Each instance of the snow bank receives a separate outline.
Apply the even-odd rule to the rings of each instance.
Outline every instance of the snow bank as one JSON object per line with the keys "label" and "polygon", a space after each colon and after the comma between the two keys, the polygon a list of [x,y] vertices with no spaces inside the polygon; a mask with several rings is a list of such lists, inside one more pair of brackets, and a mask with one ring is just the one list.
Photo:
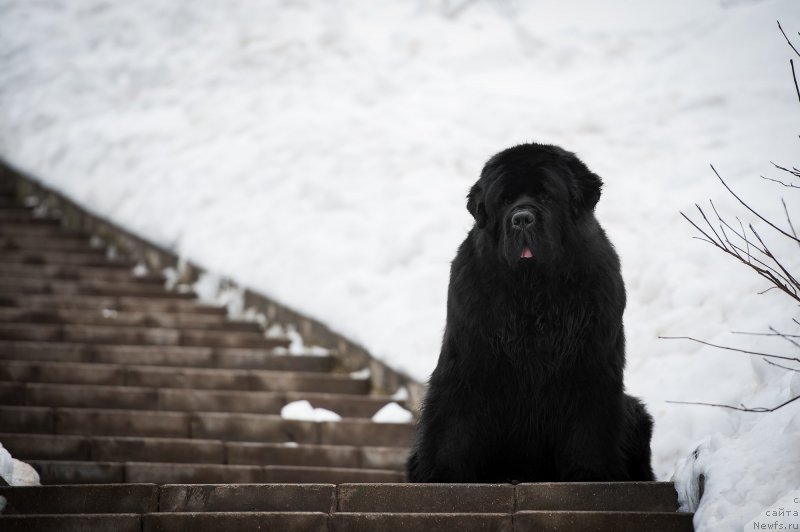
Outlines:
{"label": "snow bank", "polygon": [[[736,417],[737,428],[726,435],[718,433],[704,439],[693,453],[680,463],[674,477],[682,511],[697,511],[695,520],[700,530],[736,530],[797,488],[800,477],[800,452],[796,444],[800,439],[800,411],[795,408],[784,408],[769,414],[746,413]],[[780,371],[772,368],[754,393],[750,393],[745,404],[749,407],[778,405],[800,394],[800,373]],[[702,500],[699,496],[701,474],[704,479]],[[794,519],[792,523],[800,524],[800,519]]]}
{"label": "snow bank", "polygon": [[[775,25],[778,18],[794,36],[800,8],[797,0],[611,1],[470,2],[456,14],[453,2],[296,2],[208,1],[108,3],[101,0],[33,2],[6,1],[0,21],[0,154],[78,201],[194,261],[325,322],[361,344],[390,365],[424,381],[436,362],[444,321],[449,262],[471,223],[463,199],[485,160],[499,149],[527,140],[556,143],[573,150],[606,181],[597,215],[620,253],[629,296],[626,316],[629,391],[644,398],[655,418],[654,469],[662,480],[705,438],[718,432],[723,443],[749,431],[742,415],[718,409],[668,404],[665,400],[700,400],[738,404],[760,385],[760,368],[745,356],[678,341],[659,341],[660,335],[689,335],[746,348],[761,346],[762,338],[729,334],[732,330],[765,331],[768,324],[790,331],[796,307],[775,293],[744,269],[696,240],[677,212],[711,196],[724,211],[732,207],[707,165],[711,162],[733,186],[767,214],[783,217],[776,196],[787,192],[757,176],[777,177],[769,162],[797,164],[798,107],[787,63],[791,53]],[[743,482],[738,489],[771,494],[764,486]]]}

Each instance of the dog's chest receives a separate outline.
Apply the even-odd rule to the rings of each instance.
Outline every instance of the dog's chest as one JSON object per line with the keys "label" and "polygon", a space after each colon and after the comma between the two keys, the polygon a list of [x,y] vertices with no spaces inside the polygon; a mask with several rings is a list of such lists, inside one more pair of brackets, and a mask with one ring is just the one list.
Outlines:
{"label": "dog's chest", "polygon": [[573,354],[579,351],[586,342],[591,333],[592,319],[591,307],[585,304],[579,305],[567,300],[557,302],[543,301],[532,298],[521,303],[517,302],[499,308],[496,313],[495,336],[496,346],[508,356],[520,360],[537,360],[544,361]]}

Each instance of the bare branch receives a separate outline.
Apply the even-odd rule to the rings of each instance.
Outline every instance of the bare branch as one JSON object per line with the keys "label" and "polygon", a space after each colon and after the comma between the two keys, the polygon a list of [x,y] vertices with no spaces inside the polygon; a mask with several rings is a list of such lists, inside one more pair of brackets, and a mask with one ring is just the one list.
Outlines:
{"label": "bare branch", "polygon": [[727,184],[717,171],[713,165],[710,165],[712,169],[718,178],[731,195],[732,195],[746,208],[764,222],[785,236],[795,241],[800,242],[797,237],[786,232],[765,218],[751,207],[738,196]]}
{"label": "bare branch", "polygon": [[[756,237],[761,244],[766,254],[781,270],[788,280],[793,292],[796,296],[798,289],[800,289],[800,284],[784,266],[780,261],[775,258],[751,223],[749,227],[751,231]],[[800,244],[800,240],[794,239]]]}
{"label": "bare branch", "polygon": [[[746,243],[748,247],[747,251],[732,243],[727,237],[727,233],[723,230],[724,239],[716,231],[701,208],[696,205],[703,218],[714,237],[702,229],[681,211],[681,215],[695,227],[706,239],[698,238],[708,242],[748,266],[791,297],[800,301],[800,297],[797,293],[795,282],[791,276],[786,276],[771,266],[753,256],[749,251],[749,246],[753,247],[777,264],[781,270],[785,270],[770,252],[768,248],[762,249],[755,245],[744,235],[739,233],[715,212],[721,223]],[[742,257],[741,253],[747,253],[748,261]],[[762,268],[756,266],[753,261],[764,267]],[[712,208],[714,208],[713,202],[711,202]]]}
{"label": "bare branch", "polygon": [[[723,230],[724,238],[716,231],[701,207],[696,204],[697,208],[708,227],[708,231],[702,228],[684,213],[679,213],[706,238],[697,238],[713,245],[722,251],[732,256],[755,271],[789,296],[800,301],[800,297],[795,287],[791,276],[787,277],[776,269],[755,257],[749,251],[749,247],[752,247],[777,264],[779,268],[784,269],[767,249],[760,248],[748,239],[746,235],[741,234],[717,214],[718,218],[722,224],[746,243],[748,247],[747,251],[729,241]],[[741,254],[746,253],[748,258],[746,261]],[[712,201],[712,208],[715,208]]]}

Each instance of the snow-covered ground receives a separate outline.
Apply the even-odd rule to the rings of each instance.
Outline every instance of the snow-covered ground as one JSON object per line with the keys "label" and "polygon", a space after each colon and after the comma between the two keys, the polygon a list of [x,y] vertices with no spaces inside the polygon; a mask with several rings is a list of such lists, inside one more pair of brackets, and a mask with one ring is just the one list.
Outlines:
{"label": "snow-covered ground", "polygon": [[[711,467],[697,527],[726,529],[783,495],[794,480],[780,467],[765,480],[752,475],[765,459],[758,441],[800,436],[797,404],[778,414],[739,414],[721,409],[669,404],[664,400],[697,400],[765,407],[780,402],[800,387],[787,372],[742,355],[675,340],[658,340],[658,335],[687,335],[746,348],[790,352],[794,347],[729,331],[765,331],[769,324],[788,331],[798,308],[776,291],[758,295],[767,285],[697,239],[678,213],[712,196],[726,212],[737,213],[707,165],[712,162],[734,187],[776,218],[782,217],[777,195],[800,196],[757,176],[780,176],[768,163],[797,164],[800,109],[787,65],[791,52],[774,24],[779,18],[792,36],[800,29],[800,3],[795,0],[525,1],[349,1],[259,0],[139,2],[0,0],[0,155],[99,212],[222,275],[229,276],[330,324],[397,368],[423,381],[435,365],[443,324],[449,262],[471,223],[463,198],[487,157],[507,146],[529,140],[559,144],[578,153],[607,183],[597,213],[620,253],[629,294],[627,314],[629,390],[645,398],[656,419],[653,460],[659,477],[666,479],[703,438],[718,433],[693,467]],[[741,449],[742,470],[713,466],[730,460],[720,449]],[[800,265],[796,248],[776,245],[793,267]]]}

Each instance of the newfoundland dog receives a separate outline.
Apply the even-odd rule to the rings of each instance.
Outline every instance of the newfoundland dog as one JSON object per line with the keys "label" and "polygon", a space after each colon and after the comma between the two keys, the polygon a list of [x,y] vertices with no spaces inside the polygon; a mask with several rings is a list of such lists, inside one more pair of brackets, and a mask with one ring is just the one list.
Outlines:
{"label": "newfoundland dog", "polygon": [[524,144],[505,150],[490,159],[468,195],[467,208],[476,221],[452,262],[447,307],[447,320],[438,364],[431,377],[406,472],[411,482],[647,481],[654,478],[650,462],[652,419],[640,401],[624,393],[623,370],[625,365],[623,319],[626,297],[617,254],[595,217],[594,208],[600,197],[602,182],[574,154],[552,145]]}

